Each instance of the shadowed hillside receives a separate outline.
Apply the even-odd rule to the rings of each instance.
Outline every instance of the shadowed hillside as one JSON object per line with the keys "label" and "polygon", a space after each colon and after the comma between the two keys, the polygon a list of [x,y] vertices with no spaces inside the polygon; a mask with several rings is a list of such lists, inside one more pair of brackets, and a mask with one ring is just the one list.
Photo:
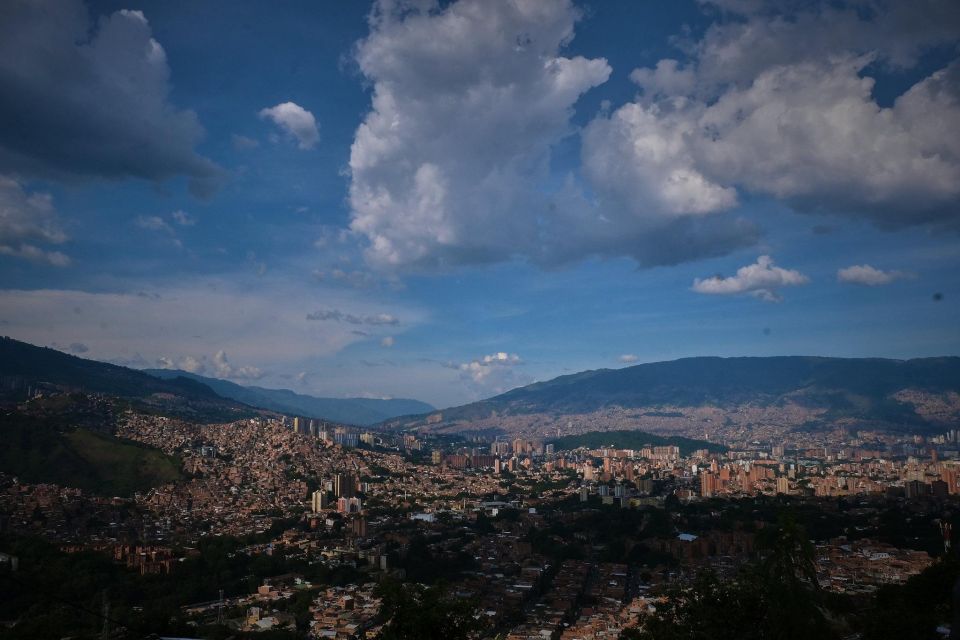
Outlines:
{"label": "shadowed hillside", "polygon": [[163,380],[133,369],[69,355],[53,349],[35,346],[3,336],[0,340],[0,401],[21,401],[27,398],[31,391],[79,391],[109,395],[132,401],[141,410],[164,413],[202,422],[228,421],[253,414],[252,409],[233,400],[223,398],[207,386],[197,381],[179,377],[168,380]]}

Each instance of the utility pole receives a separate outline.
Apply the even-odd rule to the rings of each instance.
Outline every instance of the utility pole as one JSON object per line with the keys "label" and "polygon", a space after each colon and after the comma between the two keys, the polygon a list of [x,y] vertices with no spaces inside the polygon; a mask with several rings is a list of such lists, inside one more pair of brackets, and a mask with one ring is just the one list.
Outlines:
{"label": "utility pole", "polygon": [[102,612],[103,624],[101,634],[101,640],[108,640],[110,634],[109,629],[109,625],[110,605],[107,590],[104,590],[102,596]]}

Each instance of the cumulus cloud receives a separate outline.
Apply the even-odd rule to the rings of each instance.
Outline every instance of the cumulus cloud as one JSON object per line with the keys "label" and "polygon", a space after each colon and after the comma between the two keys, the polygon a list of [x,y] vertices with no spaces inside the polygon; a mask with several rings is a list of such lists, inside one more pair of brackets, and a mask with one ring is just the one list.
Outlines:
{"label": "cumulus cloud", "polygon": [[230,363],[224,350],[220,350],[213,356],[213,371],[217,378],[222,378],[240,380],[256,380],[261,378],[265,375],[259,368],[252,366],[235,366]]}
{"label": "cumulus cloud", "polygon": [[696,126],[684,113],[660,104],[643,105],[630,102],[611,114],[598,116],[584,129],[582,141],[582,170],[604,215],[603,222],[578,236],[590,238],[600,232],[608,235],[604,253],[631,255],[644,265],[672,264],[708,256],[723,255],[737,248],[754,245],[759,235],[757,228],[749,222],[720,214],[738,205],[737,189],[722,184],[711,178],[700,168],[688,141],[695,134]]}
{"label": "cumulus cloud", "polygon": [[303,150],[312,149],[319,141],[319,133],[315,117],[311,112],[292,102],[285,102],[269,108],[262,109],[259,113],[260,118],[270,120],[286,134],[297,141],[298,147]]}
{"label": "cumulus cloud", "polygon": [[581,131],[581,171],[567,177],[550,174],[550,156],[558,141],[571,134],[570,116],[579,96],[607,80],[611,70],[605,60],[564,57],[563,49],[573,36],[579,13],[570,2],[536,3],[459,0],[441,7],[437,2],[380,2],[371,15],[369,36],[358,44],[354,58],[373,87],[372,108],[356,132],[350,158],[351,229],[367,240],[367,260],[378,267],[434,267],[522,258],[546,265],[589,257],[629,255],[643,265],[674,264],[755,245],[761,235],[757,225],[734,214],[744,194],[770,195],[800,210],[862,216],[886,229],[919,224],[959,228],[960,138],[943,134],[960,128],[960,63],[954,62],[926,76],[890,104],[876,101],[872,76],[879,71],[912,69],[926,50],[959,41],[960,7],[935,0],[875,4],[867,11],[852,3],[763,3],[720,1],[713,25],[698,40],[676,39],[685,61],[669,58],[629,74],[640,90],[636,99],[614,108],[605,107]]}
{"label": "cumulus cloud", "polygon": [[206,366],[204,363],[205,358],[198,358],[191,356],[186,356],[179,361],[179,368],[190,373],[203,374],[206,370]]}
{"label": "cumulus cloud", "polygon": [[161,356],[156,359],[155,364],[157,368],[172,370],[180,370],[200,375],[206,373],[207,369],[205,362],[206,356],[197,357],[191,356],[185,356],[178,358],[173,358],[165,356]]}
{"label": "cumulus cloud", "polygon": [[633,70],[630,75],[630,79],[644,90],[649,96],[662,96],[689,95],[695,93],[697,77],[693,69],[689,67],[683,68],[676,59],[661,59],[653,69],[645,68],[638,68]]}
{"label": "cumulus cloud", "polygon": [[897,280],[912,277],[908,273],[896,270],[886,271],[878,269],[868,264],[856,265],[839,269],[837,273],[837,278],[839,282],[867,286],[877,286],[889,284]]}
{"label": "cumulus cloud", "polygon": [[714,22],[700,41],[686,44],[691,60],[683,68],[673,59],[661,60],[655,68],[637,69],[630,76],[643,90],[636,100],[590,123],[584,134],[584,168],[602,197],[683,214],[704,214],[734,206],[738,189],[780,198],[799,209],[863,216],[884,228],[923,224],[958,227],[956,203],[960,197],[960,139],[944,133],[960,128],[960,64],[956,60],[919,81],[888,106],[877,103],[872,75],[879,68],[911,68],[929,47],[957,42],[960,31],[960,4],[929,1],[876,4],[868,13],[850,3],[763,4],[719,1],[725,12],[736,15]]}
{"label": "cumulus cloud", "polygon": [[839,51],[874,52],[886,66],[900,70],[913,67],[921,55],[932,47],[955,43],[960,25],[960,8],[956,3],[937,0],[896,0],[872,3],[815,1],[800,3],[729,0],[706,0],[701,4],[721,7],[727,13],[709,27],[700,42],[688,43],[689,49],[697,59],[698,78],[712,89],[726,84],[749,85],[763,69],[821,59]]}
{"label": "cumulus cloud", "polygon": [[626,364],[630,364],[638,362],[639,358],[636,354],[624,354],[619,356],[618,361]]}
{"label": "cumulus cloud", "polygon": [[188,176],[193,194],[209,195],[220,183],[223,173],[215,163],[193,151],[204,133],[193,111],[179,109],[170,103],[170,71],[163,48],[153,37],[147,18],[139,11],[121,10],[92,21],[82,0],[39,0],[0,3],[0,95],[0,169],[44,177],[83,179],[95,178],[116,179],[134,177],[158,182],[180,175]]}
{"label": "cumulus cloud", "polygon": [[517,375],[514,370],[517,366],[524,364],[519,355],[506,352],[498,352],[464,363],[446,365],[459,371],[461,379],[470,383],[476,391],[500,393],[514,387],[525,384],[530,380],[525,376]]}
{"label": "cumulus cloud", "polygon": [[390,314],[380,313],[380,314],[361,316],[344,312],[337,309],[328,309],[326,310],[320,310],[307,314],[306,319],[310,321],[328,321],[343,322],[355,325],[369,325],[373,326],[396,325],[400,322],[398,318]]}
{"label": "cumulus cloud", "polygon": [[70,264],[70,258],[62,252],[50,250],[43,245],[59,245],[67,241],[68,237],[61,227],[50,195],[43,193],[27,193],[15,179],[0,174],[0,254],[56,266],[66,266]]}
{"label": "cumulus cloud", "polygon": [[810,281],[808,277],[800,272],[775,266],[773,259],[769,256],[763,255],[758,258],[756,263],[739,268],[735,276],[728,277],[718,276],[702,279],[695,279],[692,288],[695,292],[706,294],[727,295],[748,294],[768,302],[778,302],[783,300],[778,291],[782,287],[804,285]]}
{"label": "cumulus cloud", "polygon": [[570,121],[573,106],[582,94],[607,80],[611,70],[605,60],[562,56],[561,49],[571,40],[579,13],[570,1],[550,2],[459,0],[441,8],[437,2],[406,3],[378,2],[370,17],[370,35],[356,46],[355,58],[362,73],[373,85],[372,108],[357,130],[351,150],[349,199],[352,210],[351,229],[368,240],[367,258],[373,265],[430,267],[501,260],[517,254],[540,260],[556,260],[567,252],[568,224],[584,229],[597,222],[597,213],[583,208],[576,189],[551,185],[549,166],[553,146],[573,132]]}
{"label": "cumulus cloud", "polygon": [[257,380],[265,376],[264,372],[254,366],[235,366],[230,363],[224,350],[218,350],[211,359],[204,355],[198,356],[189,355],[176,358],[162,356],[156,359],[156,366],[163,369],[178,370],[199,375],[208,374],[221,379],[244,380]]}

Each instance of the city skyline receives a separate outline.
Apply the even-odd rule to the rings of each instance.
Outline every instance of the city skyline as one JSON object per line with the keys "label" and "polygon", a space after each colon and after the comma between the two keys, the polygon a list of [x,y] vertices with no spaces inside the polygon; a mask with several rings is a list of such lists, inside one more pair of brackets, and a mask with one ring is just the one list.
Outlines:
{"label": "city skyline", "polygon": [[140,368],[176,368],[238,382],[325,396],[413,397],[444,408],[566,373],[699,355],[810,355],[902,358],[960,354],[959,244],[960,146],[951,132],[960,128],[960,7],[948,2],[771,5],[748,2],[610,3],[532,2],[369,3],[257,5],[14,1],[0,11],[0,334],[92,358]]}

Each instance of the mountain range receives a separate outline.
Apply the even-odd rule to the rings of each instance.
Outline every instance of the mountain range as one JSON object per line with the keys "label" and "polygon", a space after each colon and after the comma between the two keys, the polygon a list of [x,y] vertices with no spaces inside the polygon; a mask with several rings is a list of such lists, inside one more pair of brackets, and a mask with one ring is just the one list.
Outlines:
{"label": "mountain range", "polygon": [[0,400],[17,401],[24,399],[34,390],[78,391],[108,395],[128,400],[142,410],[166,414],[200,422],[227,421],[255,414],[253,409],[236,401],[222,397],[201,382],[181,377],[164,380],[130,368],[82,358],[44,347],[40,347],[6,337],[0,337]]}
{"label": "mountain range", "polygon": [[221,421],[254,414],[260,409],[357,425],[379,424],[387,428],[419,428],[440,431],[494,430],[505,433],[574,434],[592,430],[641,429],[699,437],[718,426],[761,425],[791,429],[842,426],[921,431],[956,427],[960,422],[960,357],[940,357],[905,360],[810,357],[701,357],[582,372],[528,385],[482,401],[437,411],[422,401],[355,398],[320,398],[282,390],[249,387],[181,371],[159,370],[141,371],[81,358],[4,337],[0,339],[0,400],[23,398],[30,389],[48,388],[102,393],[128,399],[146,409],[200,421]]}
{"label": "mountain range", "polygon": [[142,409],[160,412],[202,422],[226,421],[254,414],[259,409],[360,426],[375,424],[399,415],[428,412],[435,410],[431,405],[413,399],[327,398],[298,394],[290,390],[243,386],[227,381],[176,370],[139,370],[78,357],[49,348],[40,347],[6,337],[0,337],[0,400],[23,400],[30,390],[44,389],[100,393],[130,400]]}
{"label": "mountain range", "polygon": [[312,418],[319,418],[331,421],[364,426],[375,424],[400,415],[423,413],[434,411],[434,407],[424,402],[410,399],[346,398],[318,397],[296,393],[286,389],[271,389],[255,386],[244,386],[229,381],[206,377],[180,370],[148,369],[146,373],[166,380],[184,378],[204,384],[221,396],[253,406],[288,414],[294,414]]}
{"label": "mountain range", "polygon": [[514,432],[539,429],[548,432],[558,429],[569,432],[578,420],[589,424],[607,423],[603,430],[615,428],[676,427],[681,430],[704,429],[699,423],[744,420],[766,421],[793,426],[824,426],[841,423],[870,425],[885,428],[939,428],[960,422],[960,357],[942,357],[905,360],[787,356],[783,357],[699,357],[638,365],[624,368],[586,371],[514,389],[495,397],[438,412],[394,419],[385,424],[391,427],[416,427],[448,431],[499,428]]}

